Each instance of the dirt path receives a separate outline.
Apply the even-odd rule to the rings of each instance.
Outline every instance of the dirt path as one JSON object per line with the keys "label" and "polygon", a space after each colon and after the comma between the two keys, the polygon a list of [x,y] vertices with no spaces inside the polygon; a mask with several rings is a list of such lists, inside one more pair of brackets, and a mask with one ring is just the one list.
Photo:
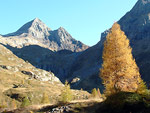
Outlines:
{"label": "dirt path", "polygon": [[88,99],[86,100],[76,100],[69,102],[72,103],[83,103],[86,102],[84,103],[91,102],[102,102],[104,100],[102,99]]}
{"label": "dirt path", "polygon": [[32,113],[29,111],[34,111],[32,112],[39,111],[44,111],[45,112],[47,110],[54,109],[52,108],[57,108],[59,105],[59,107],[66,106],[71,106],[73,109],[75,105],[79,103],[79,104],[83,105],[87,105],[88,107],[89,104],[98,103],[102,102],[104,100],[100,99],[90,99],[86,100],[76,100],[72,101],[69,103],[65,105],[50,104],[38,105],[32,105],[24,108],[12,109],[5,113]]}

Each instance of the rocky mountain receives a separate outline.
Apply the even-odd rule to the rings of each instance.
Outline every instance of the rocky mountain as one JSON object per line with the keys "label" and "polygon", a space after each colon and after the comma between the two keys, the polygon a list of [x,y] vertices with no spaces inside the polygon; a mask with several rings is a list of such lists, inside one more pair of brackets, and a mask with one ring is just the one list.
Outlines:
{"label": "rocky mountain", "polygon": [[122,29],[130,40],[132,48],[133,48],[133,54],[140,69],[140,72],[142,77],[147,83],[149,86],[150,79],[149,75],[150,65],[150,43],[149,45],[150,39],[150,30],[149,32],[150,26],[150,0],[138,0],[138,1],[131,11],[126,14],[125,16],[120,19],[119,24],[120,24]]}
{"label": "rocky mountain", "polygon": [[3,36],[5,37],[16,36],[20,36],[20,35],[25,37],[26,36],[30,36],[41,39],[45,39],[48,38],[46,37],[50,35],[49,32],[50,31],[52,30],[46,26],[42,21],[37,18],[35,18],[35,19],[25,24],[19,29],[16,31],[16,32],[5,35]]}
{"label": "rocky mountain", "polygon": [[[82,42],[78,41],[73,38],[72,37],[63,27],[61,27],[58,29],[53,31],[43,23],[40,19],[36,18],[35,19],[29,22],[24,25],[19,29],[16,32],[5,35],[2,36],[6,38],[4,38],[0,39],[4,42],[7,43],[12,46],[17,47],[21,47],[29,45],[33,45],[33,44],[48,48],[56,51],[65,49],[67,50],[76,51],[74,52],[82,51],[88,48],[88,46],[83,44]],[[11,41],[8,41],[9,40]]]}

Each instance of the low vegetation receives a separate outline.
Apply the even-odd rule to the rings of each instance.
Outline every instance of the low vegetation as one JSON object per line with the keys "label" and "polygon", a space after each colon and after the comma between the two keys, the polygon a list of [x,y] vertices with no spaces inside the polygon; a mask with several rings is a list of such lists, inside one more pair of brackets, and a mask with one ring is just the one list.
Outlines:
{"label": "low vegetation", "polygon": [[61,94],[60,103],[66,103],[70,102],[73,98],[73,95],[71,90],[70,87],[69,83],[66,81],[65,84],[65,86]]}
{"label": "low vegetation", "polygon": [[[38,75],[43,73],[47,74],[51,74],[51,73],[44,71],[41,70],[34,67],[29,63],[28,63],[17,57],[10,51],[4,47],[5,46],[0,45],[0,112],[1,112],[5,110],[11,110],[16,109],[22,107],[23,110],[25,106],[26,107],[29,107],[33,105],[38,106],[49,105],[58,103],[61,97],[61,93],[63,92],[65,87],[61,82],[56,79],[56,81],[55,82],[55,78],[50,81],[42,81],[31,76],[33,73]],[[70,89],[72,93],[73,97],[78,97],[78,99],[82,99],[83,95],[89,97],[89,93],[85,91],[76,90],[72,90]]]}

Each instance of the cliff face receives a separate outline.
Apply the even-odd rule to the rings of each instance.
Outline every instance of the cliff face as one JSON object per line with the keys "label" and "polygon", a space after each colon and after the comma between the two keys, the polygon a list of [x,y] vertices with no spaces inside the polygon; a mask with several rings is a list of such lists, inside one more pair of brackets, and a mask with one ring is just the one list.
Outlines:
{"label": "cliff face", "polygon": [[138,0],[138,1],[131,11],[126,14],[125,16],[120,19],[119,24],[120,24],[122,29],[130,40],[131,45],[133,49],[133,54],[139,67],[142,78],[148,83],[150,82],[150,77],[148,73],[150,69],[150,43],[149,45],[150,39],[150,30],[149,32],[150,26],[150,1],[148,0]]}

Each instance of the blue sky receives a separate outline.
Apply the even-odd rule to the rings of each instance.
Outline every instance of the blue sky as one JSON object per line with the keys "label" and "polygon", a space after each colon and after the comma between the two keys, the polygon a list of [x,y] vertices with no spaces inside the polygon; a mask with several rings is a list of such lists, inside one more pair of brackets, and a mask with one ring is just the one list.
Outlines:
{"label": "blue sky", "polygon": [[75,39],[79,40],[84,43],[91,46],[95,44],[100,40],[100,36],[101,32],[105,31],[105,30],[110,28],[114,22],[119,20],[127,11],[131,10],[131,9],[137,1],[138,0],[1,0],[0,3],[0,34],[5,34],[13,32],[20,28],[21,26],[27,22],[32,20],[37,17],[43,21],[49,27],[53,30],[57,29],[61,26],[65,28]]}

